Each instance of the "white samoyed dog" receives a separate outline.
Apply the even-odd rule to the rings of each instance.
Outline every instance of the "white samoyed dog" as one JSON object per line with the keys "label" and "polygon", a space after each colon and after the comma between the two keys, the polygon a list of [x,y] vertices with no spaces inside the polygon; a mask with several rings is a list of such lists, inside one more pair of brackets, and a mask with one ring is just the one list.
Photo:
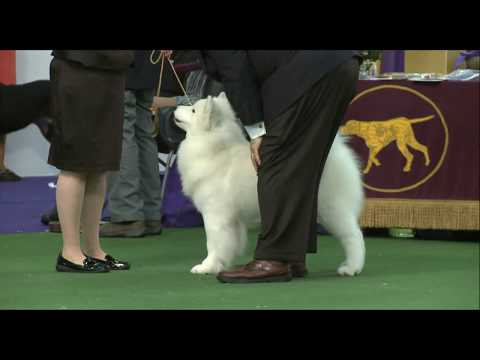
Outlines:
{"label": "white samoyed dog", "polygon": [[[180,145],[177,156],[178,166],[184,193],[190,198],[203,217],[207,239],[208,256],[199,264],[192,268],[191,272],[197,274],[217,274],[232,265],[234,258],[242,253],[247,241],[247,227],[260,225],[260,218],[257,191],[257,175],[251,161],[249,143],[246,139],[234,112],[225,94],[221,93],[218,97],[199,100],[192,106],[179,106],[175,112],[176,124],[186,132],[186,137]],[[318,222],[331,234],[340,241],[345,253],[345,261],[341,263],[337,270],[338,274],[353,276],[362,272],[365,260],[365,248],[363,235],[358,223],[363,206],[364,196],[359,165],[353,152],[345,143],[343,138],[337,135],[327,159],[319,188],[318,201]],[[302,189],[293,189],[290,191],[302,191]]]}

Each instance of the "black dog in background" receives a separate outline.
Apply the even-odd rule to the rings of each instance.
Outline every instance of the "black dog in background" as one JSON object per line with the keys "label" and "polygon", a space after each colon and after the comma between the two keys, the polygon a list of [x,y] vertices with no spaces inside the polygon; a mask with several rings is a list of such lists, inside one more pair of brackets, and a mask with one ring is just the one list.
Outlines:
{"label": "black dog in background", "polygon": [[51,127],[48,120],[50,117],[50,80],[40,80],[20,85],[10,85],[0,84],[0,134],[5,134],[25,128],[30,124],[35,123],[40,129],[42,133],[48,140],[51,133]]}
{"label": "black dog in background", "polygon": [[[0,134],[5,134],[20,130],[33,123],[38,126],[43,136],[49,141],[51,139],[53,128],[50,115],[50,81],[46,80],[41,80],[19,85],[10,85],[0,84]],[[56,207],[42,216],[42,222],[47,225],[51,219],[58,221],[58,216]]]}

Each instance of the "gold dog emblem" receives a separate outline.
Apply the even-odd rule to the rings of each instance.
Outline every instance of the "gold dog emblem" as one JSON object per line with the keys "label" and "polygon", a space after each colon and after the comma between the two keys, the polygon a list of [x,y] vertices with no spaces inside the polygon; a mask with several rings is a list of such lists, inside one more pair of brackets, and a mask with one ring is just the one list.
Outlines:
{"label": "gold dog emblem", "polygon": [[363,139],[369,150],[369,156],[367,166],[363,171],[364,175],[369,173],[373,164],[377,166],[382,166],[376,156],[386,147],[395,140],[398,149],[406,160],[405,166],[403,168],[403,172],[410,172],[414,156],[409,150],[408,146],[422,153],[425,159],[425,166],[429,166],[430,162],[429,150],[427,146],[420,144],[416,138],[412,125],[428,121],[434,118],[435,114],[422,118],[410,119],[403,117],[396,118],[384,121],[372,121],[368,122],[355,120],[350,120],[343,126],[339,129],[342,135],[354,135]]}

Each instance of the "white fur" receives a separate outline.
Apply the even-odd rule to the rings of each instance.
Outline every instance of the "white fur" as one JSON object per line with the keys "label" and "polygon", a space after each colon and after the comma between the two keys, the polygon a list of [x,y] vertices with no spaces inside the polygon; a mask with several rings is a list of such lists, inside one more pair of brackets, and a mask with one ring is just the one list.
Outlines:
{"label": "white fur", "polygon": [[[180,145],[177,158],[184,193],[191,198],[203,217],[206,231],[208,256],[202,262],[191,269],[192,273],[204,274],[211,273],[215,274],[228,268],[236,257],[242,253],[247,241],[247,226],[259,225],[259,209],[257,197],[257,176],[250,159],[250,146],[244,136],[234,113],[224,93],[216,98],[209,97],[199,101],[192,106],[179,106],[175,112],[178,126],[187,132],[186,138]],[[357,275],[363,270],[365,257],[365,249],[363,237],[358,221],[363,205],[364,196],[359,167],[353,152],[345,143],[343,138],[337,135],[326,163],[319,190],[318,205],[319,222],[335,237],[341,241],[346,258],[337,271],[340,275]]]}

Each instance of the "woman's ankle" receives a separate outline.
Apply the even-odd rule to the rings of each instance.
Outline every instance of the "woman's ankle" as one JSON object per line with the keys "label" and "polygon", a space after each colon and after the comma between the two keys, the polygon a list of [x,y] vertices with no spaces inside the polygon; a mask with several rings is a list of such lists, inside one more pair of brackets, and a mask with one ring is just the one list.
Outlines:
{"label": "woman's ankle", "polygon": [[85,256],[81,250],[62,249],[62,257],[67,260],[73,263],[80,265],[82,265],[86,257]]}
{"label": "woman's ankle", "polygon": [[90,257],[101,260],[104,260],[107,253],[102,250],[101,248],[96,248],[98,249],[85,249],[84,254]]}

